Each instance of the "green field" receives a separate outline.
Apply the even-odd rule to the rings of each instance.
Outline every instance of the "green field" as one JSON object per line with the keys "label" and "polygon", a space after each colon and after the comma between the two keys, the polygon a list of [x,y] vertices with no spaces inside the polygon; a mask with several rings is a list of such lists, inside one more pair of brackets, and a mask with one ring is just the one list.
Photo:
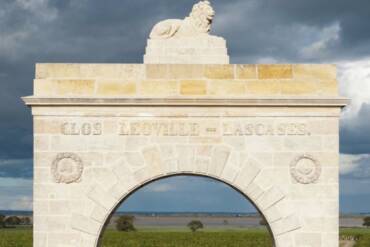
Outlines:
{"label": "green field", "polygon": [[[197,247],[260,247],[271,247],[272,243],[268,232],[261,230],[210,230],[193,233],[184,230],[168,229],[157,230],[153,229],[145,229],[137,232],[129,233],[118,232],[113,230],[106,231],[103,237],[103,247]],[[32,247],[32,229],[0,229],[0,247]],[[370,247],[370,229],[343,229],[341,232],[341,238],[347,238],[356,237],[358,240],[355,247]]]}
{"label": "green field", "polygon": [[182,231],[177,232],[175,231],[160,231],[154,232],[148,231],[129,233],[123,233],[115,231],[108,231],[104,234],[103,241],[103,247],[150,247],[188,247],[192,246],[213,247],[217,246],[228,247],[235,247],[239,246],[248,247],[272,247],[272,242],[267,232],[262,230],[236,231],[230,230],[232,231],[203,231],[194,233]]}
{"label": "green field", "polygon": [[342,229],[341,232],[341,238],[345,239],[350,238],[355,238],[356,240],[356,245],[353,247],[370,247],[370,229],[366,229],[360,228],[362,229]]}

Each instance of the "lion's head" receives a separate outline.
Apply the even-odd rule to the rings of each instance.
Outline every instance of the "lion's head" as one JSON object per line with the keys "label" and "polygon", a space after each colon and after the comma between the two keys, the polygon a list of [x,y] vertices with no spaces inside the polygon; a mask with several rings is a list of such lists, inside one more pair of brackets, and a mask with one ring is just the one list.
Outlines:
{"label": "lion's head", "polygon": [[204,33],[209,33],[211,29],[211,25],[214,17],[215,16],[215,12],[210,3],[208,0],[204,1],[201,1],[193,6],[192,12],[190,13],[190,17],[195,27],[199,32]]}

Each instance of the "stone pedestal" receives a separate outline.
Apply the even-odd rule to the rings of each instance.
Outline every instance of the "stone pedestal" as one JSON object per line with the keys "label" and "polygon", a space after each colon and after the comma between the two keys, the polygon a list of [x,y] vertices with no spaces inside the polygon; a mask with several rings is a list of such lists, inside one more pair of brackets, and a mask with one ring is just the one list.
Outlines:
{"label": "stone pedestal", "polygon": [[164,39],[149,39],[148,42],[144,59],[144,64],[229,64],[229,58],[227,50],[226,42],[223,38],[204,34],[199,36]]}
{"label": "stone pedestal", "polygon": [[348,101],[338,96],[335,66],[329,65],[198,65],[86,64],[37,64],[34,85],[34,96],[24,98],[27,105],[31,106],[34,120],[34,247],[97,247],[107,221],[117,206],[138,188],[160,178],[182,174],[193,174],[217,179],[230,185],[252,201],[268,222],[276,247],[338,247],[339,227],[339,120],[341,109]]}

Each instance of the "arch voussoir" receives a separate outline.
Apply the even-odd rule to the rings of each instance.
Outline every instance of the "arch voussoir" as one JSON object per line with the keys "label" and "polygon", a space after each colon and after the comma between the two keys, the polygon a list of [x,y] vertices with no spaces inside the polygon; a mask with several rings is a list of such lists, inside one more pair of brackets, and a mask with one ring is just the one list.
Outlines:
{"label": "arch voussoir", "polygon": [[227,163],[231,153],[231,148],[225,145],[221,145],[219,146],[215,146],[211,157],[211,164],[208,168],[208,170],[207,174],[208,174],[215,177],[220,177]]}
{"label": "arch voussoir", "polygon": [[241,187],[248,187],[254,180],[259,174],[261,172],[261,168],[256,164],[249,161],[249,160],[244,162],[244,165],[242,169],[239,173],[235,181],[236,184],[241,185]]}
{"label": "arch voussoir", "polygon": [[88,234],[94,239],[97,239],[99,235],[101,228],[102,224],[92,219],[91,218],[84,215],[78,214],[72,214],[71,223],[71,228],[77,231]]}
{"label": "arch voussoir", "polygon": [[117,201],[111,193],[110,195],[110,193],[99,186],[94,184],[87,194],[87,197],[99,205],[103,207],[109,211],[111,211],[114,207]]}
{"label": "arch voussoir", "polygon": [[268,209],[281,200],[285,198],[285,194],[277,187],[271,187],[271,188],[265,191],[262,196],[257,199],[255,203],[258,205],[261,210],[266,210]]}

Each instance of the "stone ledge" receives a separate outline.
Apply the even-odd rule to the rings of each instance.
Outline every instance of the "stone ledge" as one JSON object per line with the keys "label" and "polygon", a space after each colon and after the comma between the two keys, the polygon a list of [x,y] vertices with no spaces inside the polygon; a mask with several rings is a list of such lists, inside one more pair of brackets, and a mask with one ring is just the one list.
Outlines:
{"label": "stone ledge", "polygon": [[232,99],[224,98],[60,98],[38,97],[31,96],[27,97],[22,97],[23,101],[29,106],[185,106],[183,107],[189,106],[230,107],[264,106],[277,107],[287,106],[296,107],[345,107],[350,101],[346,98],[337,97],[339,98],[230,98]]}

